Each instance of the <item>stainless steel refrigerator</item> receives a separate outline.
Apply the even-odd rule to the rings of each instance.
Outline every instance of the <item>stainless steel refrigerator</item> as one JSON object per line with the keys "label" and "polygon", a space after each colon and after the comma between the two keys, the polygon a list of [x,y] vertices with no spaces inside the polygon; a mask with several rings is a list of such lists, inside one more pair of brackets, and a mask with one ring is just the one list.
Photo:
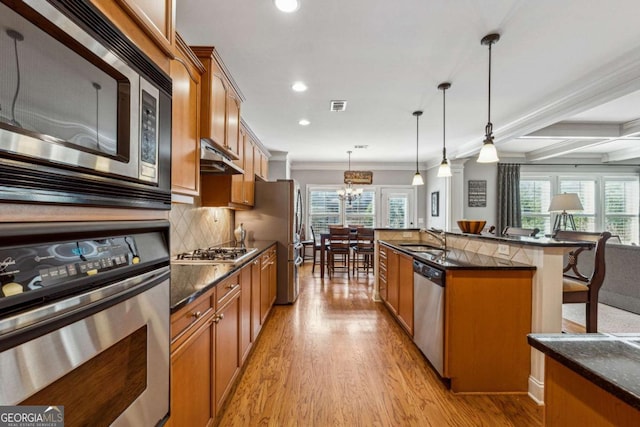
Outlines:
{"label": "stainless steel refrigerator", "polygon": [[246,231],[247,246],[251,246],[251,240],[277,240],[278,251],[277,272],[278,281],[276,304],[290,304],[296,301],[299,291],[298,267],[302,264],[301,245],[299,237],[302,224],[302,200],[299,188],[294,180],[280,180],[271,182],[255,181],[255,193],[254,208],[246,211],[236,211],[235,218],[236,227],[242,223]]}

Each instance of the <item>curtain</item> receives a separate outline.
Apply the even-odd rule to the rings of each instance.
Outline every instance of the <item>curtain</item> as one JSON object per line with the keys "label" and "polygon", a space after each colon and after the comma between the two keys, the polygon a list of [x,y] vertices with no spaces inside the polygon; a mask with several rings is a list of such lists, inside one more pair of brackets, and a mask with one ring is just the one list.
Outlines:
{"label": "curtain", "polygon": [[522,227],[521,217],[520,194],[519,186],[520,180],[520,164],[498,163],[498,207],[497,228],[496,232],[499,236],[506,226],[518,227]]}

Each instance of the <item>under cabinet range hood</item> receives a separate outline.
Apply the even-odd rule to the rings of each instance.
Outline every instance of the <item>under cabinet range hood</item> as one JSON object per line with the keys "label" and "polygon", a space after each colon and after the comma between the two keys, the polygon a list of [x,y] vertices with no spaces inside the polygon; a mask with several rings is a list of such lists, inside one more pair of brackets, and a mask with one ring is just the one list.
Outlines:
{"label": "under cabinet range hood", "polygon": [[235,164],[226,150],[224,150],[211,141],[203,138],[201,141],[201,150],[200,171],[201,173],[225,175],[244,174],[244,170]]}

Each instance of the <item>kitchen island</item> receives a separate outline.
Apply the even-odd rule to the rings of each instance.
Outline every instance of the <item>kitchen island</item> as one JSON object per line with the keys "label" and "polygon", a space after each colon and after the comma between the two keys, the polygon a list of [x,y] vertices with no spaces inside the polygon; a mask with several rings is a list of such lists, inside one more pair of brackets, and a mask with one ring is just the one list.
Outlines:
{"label": "kitchen island", "polygon": [[[570,250],[580,247],[591,247],[593,243],[585,242],[560,241],[545,237],[538,238],[524,237],[499,237],[492,235],[480,235],[446,232],[446,246],[450,253],[462,250],[464,254],[471,253],[505,261],[510,261],[536,267],[533,277],[531,301],[531,333],[560,333],[562,326],[562,273],[564,265],[564,254]],[[542,403],[544,398],[544,355],[537,350],[531,349],[531,363],[528,390],[529,395],[538,403]],[[424,231],[416,232],[412,230],[405,232],[397,230],[386,232],[376,230],[376,243],[380,240],[404,240],[415,243],[422,243],[441,248],[442,242],[438,237]],[[376,265],[378,264],[378,244],[376,244]],[[379,298],[379,292],[375,295]]]}
{"label": "kitchen island", "polygon": [[[511,260],[535,266],[536,270],[533,279],[532,308],[532,333],[559,333],[562,329],[562,277],[564,265],[564,256],[568,251],[581,247],[592,247],[594,243],[588,242],[562,241],[547,237],[499,237],[492,235],[478,235],[447,232],[447,245],[452,248],[459,249]],[[529,380],[529,395],[540,404],[544,401],[544,355],[537,350],[531,349],[531,372]]]}
{"label": "kitchen island", "polygon": [[640,335],[636,334],[611,335],[607,334],[533,334],[528,337],[529,344],[545,354],[545,425],[635,426],[640,425]]}
{"label": "kitchen island", "polygon": [[406,240],[379,240],[378,282],[381,299],[390,311],[412,338],[425,357],[456,393],[527,393],[531,352],[524,339],[531,330],[531,286],[534,266],[457,249],[441,250]]}

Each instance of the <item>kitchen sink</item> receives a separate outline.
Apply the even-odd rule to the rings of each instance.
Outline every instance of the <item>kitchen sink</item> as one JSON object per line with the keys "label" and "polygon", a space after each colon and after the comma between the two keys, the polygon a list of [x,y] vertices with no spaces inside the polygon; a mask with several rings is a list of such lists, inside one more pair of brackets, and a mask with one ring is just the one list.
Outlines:
{"label": "kitchen sink", "polygon": [[443,254],[444,249],[435,248],[431,246],[425,245],[408,244],[404,244],[400,246],[409,251],[417,253],[425,253],[430,254],[435,256],[439,256]]}

